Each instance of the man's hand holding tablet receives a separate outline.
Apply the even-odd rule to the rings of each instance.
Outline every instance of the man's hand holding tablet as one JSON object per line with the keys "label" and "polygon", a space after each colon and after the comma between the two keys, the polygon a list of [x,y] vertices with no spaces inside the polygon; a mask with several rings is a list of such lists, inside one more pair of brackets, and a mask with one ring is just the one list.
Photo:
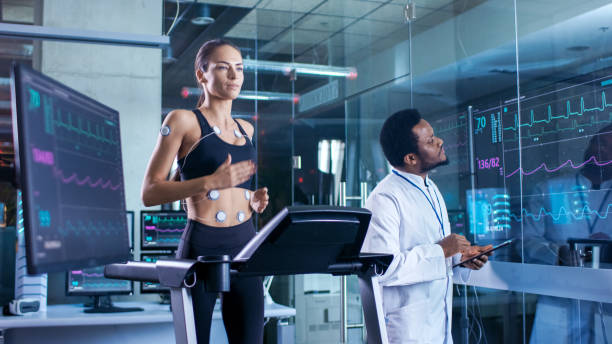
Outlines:
{"label": "man's hand holding tablet", "polygon": [[462,261],[452,266],[454,268],[458,266],[463,266],[474,270],[478,270],[484,266],[488,260],[488,257],[492,255],[493,251],[509,245],[513,242],[513,238],[498,245],[494,246],[490,245],[484,246],[470,246],[462,256],[461,260]]}

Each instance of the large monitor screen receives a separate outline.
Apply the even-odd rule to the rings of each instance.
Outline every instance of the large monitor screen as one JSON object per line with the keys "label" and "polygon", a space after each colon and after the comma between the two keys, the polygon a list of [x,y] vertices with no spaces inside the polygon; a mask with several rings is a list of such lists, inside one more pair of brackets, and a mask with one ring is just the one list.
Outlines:
{"label": "large monitor screen", "polygon": [[28,273],[36,273],[60,271],[97,266],[127,260],[129,256],[129,243],[126,216],[119,120],[118,112],[26,66],[14,65],[12,71],[13,128],[16,151],[16,164],[23,201]]}
{"label": "large monitor screen", "polygon": [[187,222],[187,216],[185,212],[177,211],[141,211],[141,249],[170,249],[177,248],[182,234]]}

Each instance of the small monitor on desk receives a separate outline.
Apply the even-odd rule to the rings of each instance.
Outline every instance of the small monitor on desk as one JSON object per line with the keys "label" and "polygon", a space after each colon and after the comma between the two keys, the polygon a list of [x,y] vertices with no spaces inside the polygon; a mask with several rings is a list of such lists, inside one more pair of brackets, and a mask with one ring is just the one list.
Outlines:
{"label": "small monitor on desk", "polygon": [[139,308],[124,308],[114,307],[110,299],[110,295],[132,294],[133,290],[133,282],[128,280],[108,279],[104,277],[104,265],[98,267],[72,270],[67,273],[67,295],[72,296],[94,296],[94,301],[92,307],[84,310],[87,313],[110,313],[143,310]]}
{"label": "small monitor on desk", "polygon": [[119,114],[118,112],[26,66],[15,64],[12,69],[11,83],[13,132],[15,151],[15,162],[19,187],[22,192],[28,274],[74,270],[123,261],[129,259],[129,237],[127,228]]}
{"label": "small monitor on desk", "polygon": [[141,248],[144,250],[171,249],[177,248],[181,237],[187,222],[187,216],[185,212],[179,211],[141,211]]}
{"label": "small monitor on desk", "polygon": [[74,270],[69,271],[67,275],[67,294],[71,296],[90,296],[116,294],[129,294],[133,292],[133,286],[131,281],[125,280],[108,279],[104,277],[104,266]]}
{"label": "small monitor on desk", "polygon": [[[169,293],[171,289],[162,286],[158,283],[148,282],[140,282],[140,293]],[[175,259],[175,255],[171,251],[166,253],[145,253],[141,254],[141,261],[146,262],[155,263],[159,259]]]}

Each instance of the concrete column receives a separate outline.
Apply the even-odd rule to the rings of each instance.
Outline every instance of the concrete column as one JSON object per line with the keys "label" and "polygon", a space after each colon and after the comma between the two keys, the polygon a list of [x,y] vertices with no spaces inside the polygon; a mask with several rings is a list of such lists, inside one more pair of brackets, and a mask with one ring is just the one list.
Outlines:
{"label": "concrete column", "polygon": [[[41,48],[40,70],[45,74],[56,79],[106,105],[119,111],[127,210],[135,211],[135,243],[139,242],[139,211],[144,208],[140,199],[140,188],[148,160],[155,145],[161,119],[161,102],[162,54],[160,49],[126,47],[121,46],[44,41]],[[71,0],[44,0],[42,7],[42,26],[138,34],[162,35],[163,0],[115,0],[93,1]],[[135,255],[139,255],[139,245],[135,244]]]}

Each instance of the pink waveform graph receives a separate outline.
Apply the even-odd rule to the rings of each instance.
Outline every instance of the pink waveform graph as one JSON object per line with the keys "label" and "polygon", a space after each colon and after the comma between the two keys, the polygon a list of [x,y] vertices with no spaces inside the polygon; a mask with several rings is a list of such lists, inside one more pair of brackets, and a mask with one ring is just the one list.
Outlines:
{"label": "pink waveform graph", "polygon": [[102,273],[87,273],[83,272],[82,275],[86,277],[104,277],[104,274]]}
{"label": "pink waveform graph", "polygon": [[180,232],[184,231],[184,228],[170,229],[159,229],[154,226],[145,226],[145,230],[150,230],[158,232]]}
{"label": "pink waveform graph", "polygon": [[54,157],[53,152],[41,150],[36,148],[32,149],[34,161],[41,164],[52,166],[54,165]]}
{"label": "pink waveform graph", "polygon": [[533,170],[526,173],[522,168],[515,169],[512,173],[506,175],[505,177],[508,178],[512,177],[515,174],[519,172],[524,175],[531,175],[542,169],[549,173],[557,172],[558,171],[569,164],[573,169],[579,169],[587,164],[592,162],[596,165],[600,167],[612,164],[612,160],[604,162],[598,162],[595,157],[596,156],[591,156],[589,159],[578,165],[575,165],[572,160],[568,160],[559,166],[555,168],[551,169],[544,163],[543,163]]}
{"label": "pink waveform graph", "polygon": [[63,171],[54,167],[54,175],[59,179],[65,184],[69,184],[74,182],[77,186],[88,186],[92,188],[98,188],[116,190],[121,186],[121,184],[113,185],[110,180],[105,181],[101,178],[99,178],[95,181],[92,181],[92,177],[88,176],[82,179],[79,179],[76,173],[74,173],[68,177],[64,176]]}

